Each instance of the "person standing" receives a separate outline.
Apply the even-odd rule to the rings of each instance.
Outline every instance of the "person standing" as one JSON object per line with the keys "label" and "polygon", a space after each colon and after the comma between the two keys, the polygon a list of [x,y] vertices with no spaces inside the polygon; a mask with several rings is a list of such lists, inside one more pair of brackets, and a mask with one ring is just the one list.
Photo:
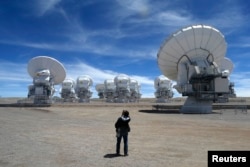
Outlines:
{"label": "person standing", "polygon": [[123,110],[121,117],[118,118],[115,124],[116,132],[117,141],[116,146],[116,154],[119,155],[120,155],[120,144],[122,139],[123,139],[124,145],[124,156],[128,156],[128,133],[130,132],[130,128],[129,123],[131,119],[129,115],[129,112],[127,110]]}

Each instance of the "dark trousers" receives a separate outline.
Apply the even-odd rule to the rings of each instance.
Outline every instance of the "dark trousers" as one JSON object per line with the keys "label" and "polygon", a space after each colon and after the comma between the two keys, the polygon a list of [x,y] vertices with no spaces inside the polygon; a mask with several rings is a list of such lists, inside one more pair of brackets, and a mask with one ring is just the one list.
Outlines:
{"label": "dark trousers", "polygon": [[125,155],[128,154],[128,135],[119,135],[121,136],[117,137],[116,152],[118,154],[120,154],[120,144],[123,137],[124,145],[124,153]]}

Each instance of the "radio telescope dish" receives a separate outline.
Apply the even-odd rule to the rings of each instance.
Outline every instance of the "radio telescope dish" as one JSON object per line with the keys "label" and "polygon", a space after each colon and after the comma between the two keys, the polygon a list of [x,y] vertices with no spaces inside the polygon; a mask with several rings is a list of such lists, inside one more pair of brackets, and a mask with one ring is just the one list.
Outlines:
{"label": "radio telescope dish", "polygon": [[176,81],[178,73],[178,64],[185,56],[185,60],[189,58],[190,59],[209,59],[212,63],[212,61],[218,63],[224,58],[226,51],[227,46],[223,35],[216,29],[210,26],[202,25],[195,25],[186,27],[174,33],[164,42],[159,51],[157,55],[159,67],[165,76],[172,80]]}
{"label": "radio telescope dish", "polygon": [[[234,66],[231,60],[225,57],[221,62],[220,67],[222,71],[225,75],[230,75],[232,73]],[[229,84],[229,92],[230,92],[227,96],[231,98],[235,98],[236,97],[236,93],[234,89],[234,84],[235,83],[231,82]]]}
{"label": "radio telescope dish", "polygon": [[105,84],[96,84],[95,88],[97,92],[103,92],[105,88],[104,85]]}
{"label": "radio telescope dish", "polygon": [[132,102],[139,102],[140,97],[141,99],[140,87],[140,83],[136,80],[131,78],[130,81],[130,86],[129,84],[130,90],[130,97],[129,101]]}
{"label": "radio telescope dish", "polygon": [[163,75],[161,75],[156,78],[155,78],[154,82],[154,86],[156,90],[155,94],[154,92],[156,98],[157,98],[156,102],[160,103],[169,101],[169,99],[173,97],[172,84],[171,80],[170,80],[166,77]]}
{"label": "radio telescope dish", "polygon": [[93,84],[93,81],[91,77],[87,75],[82,75],[78,77],[76,83],[76,92],[78,99],[79,97],[79,102],[90,102],[90,98],[91,98],[93,92],[90,90]]}
{"label": "radio telescope dish", "polygon": [[221,65],[220,66],[221,70],[228,70],[230,74],[232,73],[234,66],[231,60],[230,59],[225,57],[225,58],[221,60]]}
{"label": "radio telescope dish", "polygon": [[33,79],[33,85],[29,86],[28,98],[34,99],[34,103],[36,104],[45,103],[51,103],[52,97],[55,91],[54,85],[61,83],[65,79],[66,75],[65,69],[64,68],[62,64],[55,59],[47,56],[39,56],[32,58],[28,63],[27,70],[29,74]]}
{"label": "radio telescope dish", "polygon": [[104,94],[105,88],[104,84],[96,84],[95,88],[97,92],[100,99],[103,99],[104,98]]}
{"label": "radio telescope dish", "polygon": [[51,78],[52,76],[52,82],[53,80],[54,84],[58,84],[62,82],[65,78],[66,76],[66,72],[64,67],[60,62],[53,58],[46,56],[38,56],[33,58],[28,62],[28,66],[27,68],[29,75],[33,78],[37,76],[37,72],[43,70],[49,70],[50,72]]}
{"label": "radio telescope dish", "polygon": [[130,94],[131,93],[130,90],[130,77],[124,74],[120,74],[118,75],[114,78],[114,82],[116,86],[117,102],[123,102],[121,103],[128,102],[129,102]]}
{"label": "radio telescope dish", "polygon": [[116,90],[116,86],[114,80],[115,79],[107,79],[105,80],[104,81],[104,88],[105,86],[104,93],[104,97],[106,100],[106,102],[115,102],[116,96],[117,98]]}
{"label": "radio telescope dish", "polygon": [[210,26],[204,25],[193,25],[191,26],[185,27],[174,33],[166,40],[160,48],[157,57],[159,67],[163,74],[170,79],[176,81],[175,89],[184,96],[188,96],[184,104],[181,109],[181,113],[211,113],[212,109],[212,102],[227,102],[230,92],[229,87],[229,70],[232,71],[233,66],[229,59],[225,59],[225,56],[227,45],[223,35],[216,29]]}
{"label": "radio telescope dish", "polygon": [[61,98],[62,98],[64,102],[75,102],[76,98],[77,99],[75,91],[75,82],[72,78],[68,78],[64,80],[61,85],[61,92],[60,90]]}

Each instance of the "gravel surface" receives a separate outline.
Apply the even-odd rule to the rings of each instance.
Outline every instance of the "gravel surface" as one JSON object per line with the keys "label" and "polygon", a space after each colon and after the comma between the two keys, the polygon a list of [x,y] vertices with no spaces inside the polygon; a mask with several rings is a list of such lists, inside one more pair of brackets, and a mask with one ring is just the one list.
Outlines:
{"label": "gravel surface", "polygon": [[[175,111],[152,111],[150,105],[141,106],[127,104],[115,105],[71,105],[63,104],[50,107],[30,108],[0,107],[0,167],[119,167],[192,167],[207,167],[207,150],[250,150],[250,113],[233,110],[217,110],[212,114],[180,114]],[[120,116],[123,109],[130,111],[131,121],[131,131],[129,135],[129,156],[114,156],[116,142],[114,124],[118,117]]]}

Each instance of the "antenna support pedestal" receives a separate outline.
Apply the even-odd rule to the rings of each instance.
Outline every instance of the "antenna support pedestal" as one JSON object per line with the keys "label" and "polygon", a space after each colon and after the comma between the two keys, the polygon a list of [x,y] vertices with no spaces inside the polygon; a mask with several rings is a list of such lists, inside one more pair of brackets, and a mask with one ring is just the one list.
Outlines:
{"label": "antenna support pedestal", "polygon": [[196,114],[208,114],[212,112],[212,101],[197,100],[195,97],[189,96],[186,100],[180,111],[181,113],[185,113],[189,114],[187,113]]}
{"label": "antenna support pedestal", "polygon": [[170,102],[170,100],[163,97],[161,98],[157,98],[156,103],[165,103]]}

